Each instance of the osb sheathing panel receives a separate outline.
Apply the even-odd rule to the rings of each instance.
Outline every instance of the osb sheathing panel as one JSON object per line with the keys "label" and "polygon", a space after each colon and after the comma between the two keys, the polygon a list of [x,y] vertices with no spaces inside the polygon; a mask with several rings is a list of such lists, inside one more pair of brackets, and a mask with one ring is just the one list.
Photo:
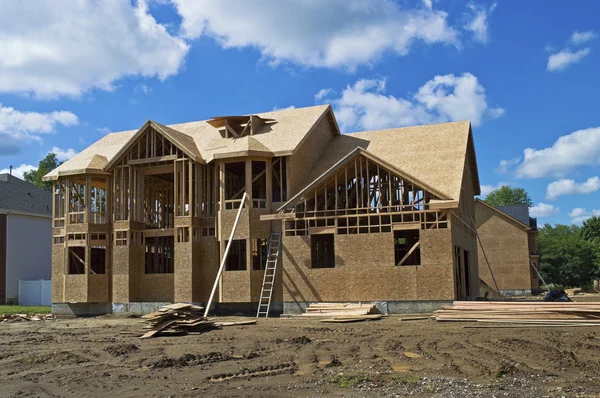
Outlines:
{"label": "osb sheathing panel", "polygon": [[108,288],[109,284],[109,278],[107,274],[90,274],[88,278],[88,297],[87,302],[109,302],[109,292]]}
{"label": "osb sheathing panel", "polygon": [[122,303],[130,302],[129,289],[129,276],[122,274],[116,274],[112,276],[112,288],[113,302]]}
{"label": "osb sheathing panel", "polygon": [[[495,211],[482,204],[477,204],[476,209],[477,229],[493,273],[499,288],[503,290],[522,289],[531,289],[531,273],[529,261],[529,243],[528,232],[519,224],[505,218]],[[479,254],[479,271],[480,277],[488,286],[495,287],[483,254],[480,249]]]}
{"label": "osb sheathing panel", "polygon": [[65,275],[64,279],[65,281],[65,302],[87,302],[87,275],[83,274],[77,275]]}
{"label": "osb sheathing panel", "polygon": [[113,274],[117,275],[120,274],[125,274],[129,275],[129,246],[113,246],[112,257],[113,257],[112,266]]}
{"label": "osb sheathing panel", "polygon": [[193,292],[192,288],[194,280],[195,272],[192,262],[193,256],[193,250],[191,242],[174,243],[174,300],[181,302],[193,302]]}
{"label": "osb sheathing panel", "polygon": [[[239,209],[232,209],[230,210],[222,210],[218,212],[219,220],[219,238],[221,241],[225,241],[229,239],[235,220],[237,213]],[[250,234],[249,225],[249,211],[248,207],[244,207],[241,212],[239,221],[234,235],[234,239],[248,239]]]}
{"label": "osb sheathing panel", "polygon": [[226,303],[245,302],[250,302],[251,287],[250,284],[250,270],[244,271],[223,271],[222,286],[223,290],[222,295],[222,302]]}
{"label": "osb sheathing panel", "polygon": [[[393,233],[350,235],[336,235],[334,244],[336,256],[335,268],[319,269],[312,269],[310,255],[310,237],[283,237],[283,301],[361,301],[384,300],[431,300],[452,299],[452,267],[450,253],[450,238],[448,230],[440,235],[446,242],[439,242],[447,247],[443,250],[439,249],[431,240],[435,241],[436,237],[425,235],[425,243],[428,250],[433,250],[430,255],[425,254],[423,265],[415,266],[395,266]],[[437,289],[435,294],[430,291],[429,284],[433,276],[441,273],[441,277],[434,280]],[[418,283],[420,276],[424,283]]]}
{"label": "osb sheathing panel", "polygon": [[63,245],[52,245],[52,268],[51,272],[52,284],[52,302],[57,303],[64,302],[63,291],[63,278],[65,266],[65,259],[64,257],[65,253],[65,249]]}
{"label": "osb sheathing panel", "polygon": [[306,177],[307,173],[317,161],[333,137],[334,137],[331,123],[327,117],[324,117],[307,137],[307,138],[291,157],[288,167],[290,167],[289,174],[289,179],[290,191],[287,198],[290,198],[302,189],[302,184]]}
{"label": "osb sheathing panel", "polygon": [[139,301],[146,302],[174,302],[174,274],[145,274],[140,276],[141,298]]}
{"label": "osb sheathing panel", "polygon": [[[193,289],[194,302],[207,302],[214,284],[218,272],[219,264],[219,243],[215,237],[202,237],[197,245],[201,248],[197,251],[194,248],[194,267],[198,267],[199,273],[198,278],[194,278]],[[217,300],[219,296],[218,287],[215,296]]]}
{"label": "osb sheathing panel", "polygon": [[454,299],[454,291],[452,247],[452,238],[450,229],[439,229],[435,230],[420,230],[421,254],[421,266],[416,267],[417,273],[417,300],[450,300]]}
{"label": "osb sheathing panel", "polygon": [[272,224],[267,221],[260,221],[260,216],[263,215],[269,214],[269,211],[266,209],[251,208],[249,212],[249,238],[254,239],[258,238],[265,239],[269,238],[271,230],[270,226]]}

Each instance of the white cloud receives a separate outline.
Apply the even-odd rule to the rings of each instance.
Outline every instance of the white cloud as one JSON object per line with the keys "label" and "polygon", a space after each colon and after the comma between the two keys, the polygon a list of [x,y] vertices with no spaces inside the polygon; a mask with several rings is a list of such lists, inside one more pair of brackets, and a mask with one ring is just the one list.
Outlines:
{"label": "white cloud", "polygon": [[575,208],[569,213],[569,217],[571,218],[572,223],[577,224],[579,224],[585,221],[593,216],[600,216],[600,209],[591,209],[593,210],[588,212],[585,208]]}
{"label": "white cloud", "polygon": [[574,44],[575,45],[580,45],[594,39],[598,36],[596,32],[589,30],[591,31],[581,31],[583,32],[575,31],[573,34],[570,39],[570,42]]}
{"label": "white cloud", "polygon": [[[12,175],[18,178],[23,179],[23,174],[26,172],[37,169],[38,168],[32,165],[22,164],[12,169]],[[10,172],[10,168],[7,168],[0,170],[0,174],[8,173]]]}
{"label": "white cloud", "polygon": [[557,199],[560,196],[578,194],[588,194],[600,190],[600,177],[591,177],[586,182],[578,183],[571,179],[561,179],[548,184],[546,192],[546,199],[553,200]]}
{"label": "white cloud", "polygon": [[282,62],[289,62],[305,66],[352,69],[360,65],[373,63],[386,52],[400,56],[407,55],[416,42],[428,44],[438,43],[459,46],[458,32],[448,25],[447,13],[426,7],[407,9],[401,8],[395,1],[375,0],[369,2],[341,0],[315,1],[296,1],[264,0],[257,2],[242,0],[218,1],[172,0],[182,19],[182,35],[190,39],[206,36],[214,38],[223,48],[256,48],[268,62],[275,65]]}
{"label": "white cloud", "polygon": [[163,79],[178,72],[188,50],[188,45],[181,39],[173,36],[149,14],[145,0],[138,0],[134,6],[130,0],[93,1],[78,1],[23,0],[3,3],[0,17],[0,92],[33,94],[38,97],[77,96],[89,89],[113,90],[115,81],[126,76],[157,77]]}
{"label": "white cloud", "polygon": [[432,9],[433,6],[432,1],[433,0],[422,0],[423,5],[428,9]]}
{"label": "white cloud", "polygon": [[316,102],[318,103],[322,102],[323,99],[329,96],[334,93],[334,90],[330,88],[323,88],[325,89],[321,89],[314,97]]}
{"label": "white cloud", "polygon": [[79,121],[76,115],[67,111],[59,111],[44,113],[21,111],[15,109],[11,107],[5,107],[0,104],[0,134],[5,134],[17,139],[29,139],[40,140],[39,134],[53,133],[57,125],[70,126],[77,125]]}
{"label": "white cloud", "polygon": [[523,161],[516,170],[516,176],[520,178],[536,178],[543,177],[547,175],[563,176],[569,171],[580,166],[592,166],[600,164],[600,127],[580,130],[565,136],[561,136],[551,147],[538,150],[531,148],[524,149]]}
{"label": "white cloud", "polygon": [[504,159],[500,161],[498,167],[494,170],[499,174],[506,174],[511,167],[518,164],[520,160],[520,158],[512,158],[514,159],[504,160]]}
{"label": "white cloud", "polygon": [[362,79],[347,87],[342,91],[341,96],[333,101],[337,119],[342,130],[346,132],[355,129],[363,129],[368,130],[448,121],[469,120],[476,126],[481,125],[484,115],[490,116],[484,87],[479,83],[476,77],[469,73],[465,73],[459,76],[451,75],[437,76],[420,87],[415,95],[407,99],[399,98],[386,94],[386,79]]}
{"label": "white cloud", "polygon": [[580,61],[591,52],[590,48],[585,48],[574,52],[569,49],[564,49],[557,53],[551,54],[548,59],[547,66],[547,71],[559,71],[563,70],[570,65],[576,63]]}
{"label": "white cloud", "polygon": [[70,148],[64,150],[56,146],[55,146],[51,149],[51,151],[49,152],[57,154],[56,155],[57,160],[62,162],[63,161],[67,160],[76,155],[77,153],[74,149]]}
{"label": "white cloud", "polygon": [[530,215],[533,217],[546,217],[557,214],[560,212],[559,208],[551,204],[546,204],[541,202],[534,206],[529,209]]}
{"label": "white cloud", "polygon": [[295,109],[295,106],[293,105],[289,105],[291,106],[283,107],[285,108],[274,107],[272,111],[276,111],[291,110]]}
{"label": "white cloud", "polygon": [[476,41],[483,43],[487,43],[489,40],[489,23],[488,18],[496,7],[496,2],[489,8],[471,3],[467,6],[471,11],[470,21],[463,28],[473,33],[473,36]]}
{"label": "white cloud", "polygon": [[510,186],[510,183],[500,182],[498,184],[494,185],[489,184],[489,185],[480,185],[481,195],[479,196],[483,197],[487,196],[491,192],[500,188],[503,186]]}

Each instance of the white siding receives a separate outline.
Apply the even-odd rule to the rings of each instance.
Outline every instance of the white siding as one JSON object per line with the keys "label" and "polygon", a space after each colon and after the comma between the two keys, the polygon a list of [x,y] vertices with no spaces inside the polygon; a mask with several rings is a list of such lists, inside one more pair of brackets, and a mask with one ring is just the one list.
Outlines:
{"label": "white siding", "polygon": [[49,280],[51,276],[51,246],[52,242],[51,219],[39,217],[11,214],[7,215],[6,284],[6,299],[10,300],[18,296],[18,280],[37,280],[42,279]]}

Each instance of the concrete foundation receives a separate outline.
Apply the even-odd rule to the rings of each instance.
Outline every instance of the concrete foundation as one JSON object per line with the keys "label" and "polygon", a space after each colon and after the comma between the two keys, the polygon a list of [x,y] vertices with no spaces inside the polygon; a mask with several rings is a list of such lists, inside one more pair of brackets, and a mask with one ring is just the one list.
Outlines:
{"label": "concrete foundation", "polygon": [[505,296],[528,296],[532,295],[532,290],[530,289],[500,289],[500,292]]}
{"label": "concrete foundation", "polygon": [[[52,312],[54,315],[67,316],[91,316],[104,315],[114,313],[130,313],[143,315],[157,311],[161,307],[165,305],[172,304],[171,302],[133,302],[129,303],[56,303],[52,304]],[[210,315],[225,316],[239,315],[244,316],[256,316],[258,303],[213,303],[211,306]],[[269,316],[279,316],[283,311],[283,304],[280,302],[272,302],[270,310]],[[206,303],[193,303],[193,304],[204,307]]]}
{"label": "concrete foundation", "polygon": [[[384,314],[396,314],[419,313],[430,313],[444,306],[452,305],[453,301],[378,301],[374,303],[379,311]],[[312,302],[283,302],[283,314],[299,314],[304,313],[306,309]]]}

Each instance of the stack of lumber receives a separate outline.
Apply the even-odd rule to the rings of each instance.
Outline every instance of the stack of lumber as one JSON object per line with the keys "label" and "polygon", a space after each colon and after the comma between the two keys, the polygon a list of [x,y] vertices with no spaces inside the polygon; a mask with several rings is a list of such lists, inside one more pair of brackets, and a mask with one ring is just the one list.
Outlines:
{"label": "stack of lumber", "polygon": [[161,307],[158,311],[142,316],[143,321],[147,325],[143,328],[148,330],[141,338],[148,338],[160,336],[179,336],[194,333],[201,333],[212,329],[216,329],[227,326],[232,326],[251,325],[256,323],[256,320],[236,322],[217,322],[203,316],[203,307],[185,303],[176,303]]}
{"label": "stack of lumber", "polygon": [[149,338],[159,336],[180,335],[184,335],[190,332],[201,332],[210,329],[215,328],[215,322],[209,320],[203,316],[203,307],[196,306],[191,304],[179,303],[167,305],[160,308],[159,311],[142,316],[143,322],[147,324],[144,329],[151,329],[140,338]]}
{"label": "stack of lumber", "polygon": [[600,303],[586,302],[520,302],[516,301],[498,302],[481,302],[473,301],[469,302],[457,301],[451,306],[442,308],[434,313],[433,317],[438,321],[479,322],[528,325],[567,326],[567,325],[600,326]]}
{"label": "stack of lumber", "polygon": [[312,303],[307,307],[306,312],[301,315],[301,317],[307,317],[328,318],[323,321],[332,322],[353,322],[367,320],[378,319],[382,317],[374,304],[370,303]]}

